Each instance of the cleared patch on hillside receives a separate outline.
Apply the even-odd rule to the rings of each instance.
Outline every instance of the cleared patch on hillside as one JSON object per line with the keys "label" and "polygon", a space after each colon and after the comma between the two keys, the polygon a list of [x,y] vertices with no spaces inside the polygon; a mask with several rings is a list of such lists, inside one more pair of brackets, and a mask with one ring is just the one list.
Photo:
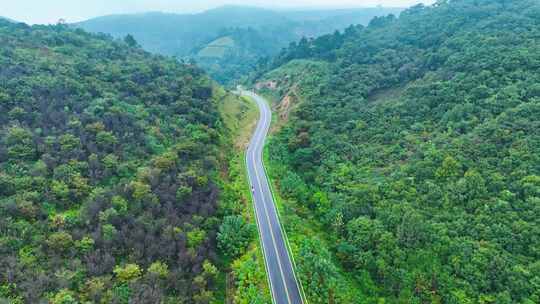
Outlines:
{"label": "cleared patch on hillside", "polygon": [[227,51],[235,47],[235,41],[230,37],[222,37],[215,40],[210,43],[203,49],[197,55],[202,58],[220,58],[224,57]]}
{"label": "cleared patch on hillside", "polygon": [[367,100],[369,105],[378,105],[380,104],[389,103],[400,99],[405,91],[407,87],[406,84],[405,86],[395,87],[390,88],[376,91],[369,96]]}
{"label": "cleared patch on hillside", "polygon": [[[234,204],[242,216],[252,225],[256,225],[250,190],[245,169],[244,152],[258,120],[258,109],[254,101],[229,93],[220,88],[215,93],[220,113],[225,127],[230,133],[230,140],[224,150],[231,150],[230,158],[221,162],[224,166],[223,177],[224,182],[221,203],[225,205]],[[233,260],[226,261],[230,271],[224,283],[226,287],[226,294],[222,303],[271,303],[270,290],[266,277],[265,266],[258,235],[250,243],[245,253]],[[249,292],[249,290],[257,290],[257,292]]]}
{"label": "cleared patch on hillside", "polygon": [[272,101],[272,106],[278,120],[272,125],[271,132],[277,132],[288,120],[289,115],[302,101],[306,96],[311,94],[319,89],[319,85],[328,75],[328,63],[323,61],[301,60],[293,60],[285,65],[266,74],[256,85],[256,89],[267,98]]}

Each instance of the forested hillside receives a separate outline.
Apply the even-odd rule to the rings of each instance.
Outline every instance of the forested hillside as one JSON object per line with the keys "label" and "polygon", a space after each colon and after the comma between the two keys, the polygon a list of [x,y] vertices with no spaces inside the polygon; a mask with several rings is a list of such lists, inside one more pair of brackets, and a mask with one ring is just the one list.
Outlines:
{"label": "forested hillside", "polygon": [[[281,49],[305,36],[314,37],[342,29],[352,24],[366,24],[375,16],[384,16],[391,13],[399,14],[400,8],[370,8],[343,10],[333,10],[277,11],[253,7],[233,6],[225,6],[195,14],[176,14],[156,13],[104,16],[88,20],[74,25],[89,31],[107,33],[121,39],[128,34],[132,34],[144,49],[156,53],[175,56],[184,60],[195,59],[215,79],[225,84],[229,84],[254,70],[259,60],[268,57],[277,55]],[[234,42],[227,48],[222,48],[217,52],[200,52],[207,48],[215,49],[212,43],[222,39],[229,39]]]}
{"label": "forested hillside", "polygon": [[74,25],[89,31],[107,33],[118,39],[129,34],[133,35],[141,44],[146,49],[151,52],[174,56],[182,58],[191,54],[193,49],[207,43],[216,38],[216,34],[223,29],[240,27],[244,28],[251,27],[255,29],[279,28],[283,30],[290,26],[290,20],[273,11],[257,8],[234,6],[226,6],[194,14],[180,14],[153,12],[140,14],[100,16]]}
{"label": "forested hillside", "polygon": [[375,18],[368,26],[349,27],[344,33],[325,36],[293,45],[258,73],[257,80],[268,87],[279,86],[279,91],[265,91],[283,99],[277,106],[283,124],[269,144],[268,154],[279,191],[299,217],[322,225],[326,237],[290,236],[303,241],[292,244],[299,271],[310,303],[349,303],[338,290],[337,269],[345,269],[362,294],[354,303],[540,303],[540,3],[533,0],[440,0],[433,6],[415,6],[394,17]]}
{"label": "forested hillside", "polygon": [[172,59],[151,55],[134,46],[133,40],[119,41],[62,26],[30,26],[0,21],[0,303],[207,303],[225,288],[217,283],[219,278],[216,238],[222,212],[218,207],[218,151],[222,130],[211,82],[198,68],[181,64]]}

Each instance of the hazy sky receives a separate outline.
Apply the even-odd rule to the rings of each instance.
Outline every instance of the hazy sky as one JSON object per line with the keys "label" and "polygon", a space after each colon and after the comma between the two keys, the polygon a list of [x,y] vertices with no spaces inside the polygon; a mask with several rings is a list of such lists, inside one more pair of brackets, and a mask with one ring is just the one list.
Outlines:
{"label": "hazy sky", "polygon": [[259,6],[266,7],[316,7],[320,6],[333,7],[354,7],[384,5],[398,7],[409,6],[419,3],[432,4],[434,0],[0,0],[0,15],[20,21],[31,23],[56,23],[61,17],[69,22],[75,22],[102,15],[124,13],[133,13],[149,11],[160,11],[180,13],[195,12],[227,4]]}

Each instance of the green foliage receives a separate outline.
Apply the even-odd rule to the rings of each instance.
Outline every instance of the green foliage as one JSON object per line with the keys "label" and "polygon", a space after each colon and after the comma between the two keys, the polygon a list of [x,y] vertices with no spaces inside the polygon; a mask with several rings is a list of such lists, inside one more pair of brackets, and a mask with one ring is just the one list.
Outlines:
{"label": "green foliage", "polygon": [[125,36],[124,41],[127,45],[131,47],[135,47],[139,45],[138,44],[134,37],[130,34],[129,34]]}
{"label": "green foliage", "polygon": [[324,247],[314,239],[306,239],[300,249],[298,256],[298,270],[301,275],[300,280],[307,283],[307,295],[311,302],[316,303],[331,303],[335,302],[336,273],[337,271],[331,260],[330,253],[324,250]]}
{"label": "green foliage", "polygon": [[117,286],[116,286],[113,291],[114,297],[118,302],[124,304],[128,304],[131,297],[132,291],[130,287],[126,284],[122,284]]}
{"label": "green foliage", "polygon": [[34,159],[36,151],[35,150],[32,133],[28,130],[21,127],[14,126],[10,128],[5,136],[5,144],[7,147],[7,152],[9,157],[13,159]]}
{"label": "green foliage", "polygon": [[418,5],[403,12],[399,17],[376,18],[369,26],[350,27],[344,32],[301,41],[285,50],[259,74],[266,73],[255,81],[275,81],[279,88],[274,94],[290,97],[294,106],[287,114],[287,121],[268,145],[272,165],[281,168],[276,179],[281,193],[293,204],[299,215],[322,224],[333,246],[328,253],[315,250],[316,246],[303,245],[302,255],[312,258],[297,263],[310,302],[329,302],[333,284],[323,284],[317,278],[318,270],[330,265],[327,261],[337,260],[358,282],[367,302],[402,303],[533,303],[539,301],[537,261],[539,257],[538,226],[538,176],[540,172],[540,100],[535,89],[540,81],[537,67],[540,60],[539,25],[540,8],[537,2],[526,0],[512,1],[487,0],[483,1],[440,1],[434,6]]}
{"label": "green foliage", "polygon": [[57,293],[51,298],[50,303],[53,304],[75,304],[79,303],[75,298],[72,292],[66,289],[63,289]]}
{"label": "green foliage", "polygon": [[79,148],[80,146],[80,139],[71,134],[64,134],[59,137],[59,139],[60,149],[65,152],[69,152]]}
{"label": "green foliage", "polygon": [[132,182],[130,186],[131,186],[133,192],[132,195],[133,199],[134,199],[138,201],[142,200],[147,197],[151,192],[151,187],[143,182],[135,181],[133,182]]}
{"label": "green foliage", "polygon": [[228,264],[231,271],[226,281],[232,285],[228,292],[227,297],[237,303],[271,303],[270,291],[266,275],[264,261],[258,238],[255,238],[255,220],[251,202],[248,198],[251,194],[245,173],[244,151],[246,143],[252,135],[252,129],[257,119],[258,113],[255,102],[246,98],[241,98],[223,91],[218,91],[216,95],[221,97],[220,108],[220,113],[223,118],[224,127],[231,135],[224,146],[228,158],[222,162],[227,171],[227,178],[223,181],[220,202],[220,213],[233,218],[239,217],[243,227],[253,226],[251,240],[246,247],[243,254],[233,259],[225,255],[223,251],[223,260]]}
{"label": "green foliage", "polygon": [[188,248],[194,249],[202,244],[206,238],[206,232],[203,230],[199,229],[195,229],[187,233],[187,238]]}
{"label": "green foliage", "polygon": [[113,196],[111,202],[112,206],[118,213],[123,214],[127,213],[128,209],[128,204],[126,200],[123,197],[119,196]]}
{"label": "green foliage", "polygon": [[116,138],[111,132],[101,131],[96,134],[96,142],[99,146],[103,148],[107,148],[113,146],[117,143],[117,139]]}
{"label": "green foliage", "polygon": [[95,242],[91,237],[86,236],[76,243],[76,247],[83,253],[85,253],[92,252],[90,251],[94,248]]}
{"label": "green foliage", "polygon": [[148,273],[149,273],[156,276],[157,277],[161,278],[165,278],[168,276],[169,272],[168,266],[165,264],[159,261],[158,261],[151,264],[148,269]]}
{"label": "green foliage", "polygon": [[117,230],[115,226],[111,224],[104,224],[102,227],[102,236],[105,241],[112,241],[117,234],[118,231]]}
{"label": "green foliage", "polygon": [[[215,237],[222,217],[218,213],[219,181],[216,159],[220,155],[219,146],[224,137],[212,83],[198,68],[167,58],[146,53],[130,40],[116,40],[103,34],[95,35],[63,25],[49,26],[8,23],[0,19],[0,112],[6,115],[0,115],[0,300],[16,303],[125,303],[167,302],[191,302],[199,291],[193,282],[206,271],[203,266],[207,260],[219,266]],[[222,288],[213,278],[204,285],[205,294],[216,297],[215,290]],[[190,189],[181,193],[181,204],[176,203],[177,189]],[[163,284],[181,278],[182,284]],[[128,263],[125,267],[114,268],[119,263]]]}
{"label": "green foliage", "polygon": [[247,246],[253,239],[255,232],[255,227],[252,225],[247,223],[242,216],[228,216],[223,219],[217,236],[218,246],[226,256],[234,258],[244,253]]}
{"label": "green foliage", "polygon": [[188,186],[182,186],[178,188],[176,192],[176,198],[178,202],[182,202],[186,200],[192,193],[192,188]]}
{"label": "green foliage", "polygon": [[115,267],[113,272],[114,272],[118,281],[122,283],[127,283],[132,282],[139,279],[142,273],[141,269],[140,268],[137,264],[126,264],[124,267],[118,266]]}
{"label": "green foliage", "polygon": [[69,195],[69,189],[68,185],[61,181],[59,181],[53,180],[51,186],[51,191],[57,199],[62,200],[68,199]]}
{"label": "green foliage", "polygon": [[[258,264],[256,256],[252,253],[248,253],[236,260],[232,265],[234,275],[236,279],[235,285],[236,289],[235,298],[234,297],[236,303],[247,304],[255,303],[260,304],[270,302],[269,298],[269,294],[265,294],[261,285],[267,283],[266,273],[262,259],[262,255],[258,260]],[[268,292],[268,287],[266,287],[266,292]]]}
{"label": "green foliage", "polygon": [[216,279],[218,275],[218,269],[212,264],[207,260],[203,263],[203,275],[208,279]]}
{"label": "green foliage", "polygon": [[67,250],[72,246],[73,242],[72,236],[69,234],[65,232],[57,232],[50,235],[47,241],[48,246],[53,250],[59,251],[62,252]]}

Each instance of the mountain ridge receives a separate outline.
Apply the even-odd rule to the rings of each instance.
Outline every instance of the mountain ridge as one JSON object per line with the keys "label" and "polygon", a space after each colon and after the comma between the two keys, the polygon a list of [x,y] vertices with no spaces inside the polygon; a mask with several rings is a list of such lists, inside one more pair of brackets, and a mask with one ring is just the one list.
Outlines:
{"label": "mountain ridge", "polygon": [[[312,37],[343,29],[351,24],[367,24],[373,16],[400,13],[401,9],[395,8],[390,9],[378,8],[350,10],[310,11],[275,11],[263,8],[240,6],[225,6],[195,14],[151,13],[105,16],[74,24],[73,26],[82,28],[88,31],[107,33],[118,39],[130,34],[137,40],[142,47],[149,51],[188,60],[194,59],[217,80],[222,83],[233,82],[241,76],[249,74],[255,67],[259,60],[276,55],[282,48],[304,36]],[[196,56],[207,44],[225,36],[235,36],[237,48],[231,50],[217,60]]]}

